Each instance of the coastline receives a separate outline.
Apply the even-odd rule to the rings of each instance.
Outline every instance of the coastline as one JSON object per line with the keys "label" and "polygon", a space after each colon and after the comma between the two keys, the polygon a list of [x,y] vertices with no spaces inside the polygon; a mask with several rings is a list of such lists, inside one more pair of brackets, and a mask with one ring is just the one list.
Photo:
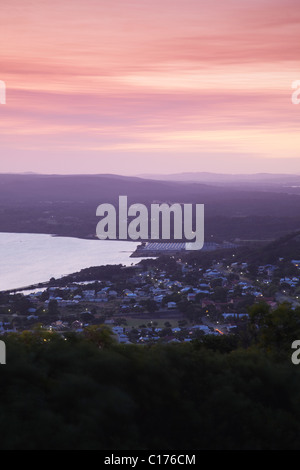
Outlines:
{"label": "coastline", "polygon": [[139,263],[138,257],[134,255],[137,243],[115,240],[99,240],[99,245],[91,242],[95,240],[89,238],[71,237],[63,237],[53,234],[44,234],[17,232],[0,232],[0,241],[2,254],[2,274],[0,278],[0,291],[5,292],[34,289],[47,286],[51,278],[58,280],[66,276],[91,267],[114,266],[120,265],[127,266]]}

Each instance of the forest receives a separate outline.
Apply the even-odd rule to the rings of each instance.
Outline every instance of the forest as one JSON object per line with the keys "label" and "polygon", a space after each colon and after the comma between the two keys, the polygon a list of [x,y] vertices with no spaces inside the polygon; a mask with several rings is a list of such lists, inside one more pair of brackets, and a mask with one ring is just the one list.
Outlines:
{"label": "forest", "polygon": [[101,325],[88,327],[81,333],[56,333],[43,330],[37,326],[35,330],[3,335],[7,352],[6,364],[0,366],[1,387],[0,394],[1,450],[224,450],[300,450],[300,368],[291,361],[293,341],[300,338],[300,311],[284,304],[273,310],[261,303],[251,308],[249,325],[235,334],[220,336],[207,335],[200,339],[188,343],[146,346],[117,344],[108,327]]}

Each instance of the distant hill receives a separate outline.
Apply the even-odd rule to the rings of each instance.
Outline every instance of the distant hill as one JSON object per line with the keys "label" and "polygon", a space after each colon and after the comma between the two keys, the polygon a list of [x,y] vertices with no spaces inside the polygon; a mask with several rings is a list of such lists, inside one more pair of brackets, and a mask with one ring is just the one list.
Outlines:
{"label": "distant hill", "polygon": [[210,183],[192,182],[163,181],[115,175],[49,175],[27,174],[0,174],[0,203],[5,203],[9,205],[18,204],[33,204],[65,202],[80,203],[92,202],[98,204],[105,202],[117,202],[119,195],[127,195],[130,203],[137,202],[150,204],[155,201],[171,203],[205,203],[211,215],[247,216],[252,215],[277,215],[294,216],[296,210],[300,210],[300,196],[291,194],[287,190],[285,194],[268,194],[260,189],[239,189],[231,185],[221,186]]}
{"label": "distant hill", "polygon": [[279,257],[289,261],[294,260],[300,260],[300,231],[297,232],[292,233],[278,239],[253,252],[250,258],[251,261],[261,264],[267,264],[278,263]]}
{"label": "distant hill", "polygon": [[232,184],[221,185],[206,182],[164,181],[115,175],[67,175],[9,174],[0,174],[0,231],[9,232],[50,233],[61,235],[84,237],[95,237],[95,228],[98,221],[96,217],[96,209],[99,204],[107,202],[117,205],[119,195],[127,195],[129,204],[137,202],[149,205],[154,202],[177,203],[203,203],[205,207],[205,231],[207,240],[231,240],[238,238],[247,240],[256,239],[274,239],[293,231],[300,230],[300,194],[293,194],[289,191],[266,190],[262,187],[238,187]]}
{"label": "distant hill", "polygon": [[224,174],[205,172],[184,172],[186,173],[170,174],[165,175],[155,174],[150,174],[138,175],[141,177],[158,181],[166,181],[189,182],[211,184],[218,186],[230,186],[231,188],[248,189],[260,189],[265,191],[286,192],[300,194],[300,172],[298,175],[290,174],[273,174],[267,173],[245,174]]}
{"label": "distant hill", "polygon": [[213,182],[221,182],[250,181],[255,182],[264,181],[283,182],[281,181],[292,182],[300,182],[300,172],[298,175],[290,174],[277,174],[265,173],[243,174],[225,174],[209,172],[182,172],[184,173],[166,174],[142,174],[137,176],[142,178],[156,180],[172,181],[176,181]]}

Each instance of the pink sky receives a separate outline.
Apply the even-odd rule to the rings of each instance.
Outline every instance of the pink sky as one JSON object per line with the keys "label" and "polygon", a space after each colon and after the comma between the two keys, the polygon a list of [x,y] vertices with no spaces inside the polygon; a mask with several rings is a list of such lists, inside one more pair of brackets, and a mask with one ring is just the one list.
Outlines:
{"label": "pink sky", "polygon": [[59,0],[1,0],[0,35],[0,79],[6,83],[6,105],[0,105],[0,172],[83,173],[112,173],[125,174],[207,171],[234,173],[279,172],[300,174],[300,105],[291,104],[292,82],[300,79],[300,0],[230,0],[215,2],[208,0]]}

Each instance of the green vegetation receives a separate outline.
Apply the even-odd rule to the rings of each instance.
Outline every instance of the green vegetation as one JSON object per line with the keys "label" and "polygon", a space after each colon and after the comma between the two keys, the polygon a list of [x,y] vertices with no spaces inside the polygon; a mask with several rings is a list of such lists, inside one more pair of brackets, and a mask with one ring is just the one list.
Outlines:
{"label": "green vegetation", "polygon": [[3,336],[7,351],[7,364],[0,366],[1,381],[0,398],[0,418],[2,433],[0,446],[1,450],[20,450],[24,449],[43,450],[53,449],[72,450],[198,450],[205,449],[300,450],[300,444],[300,369],[291,362],[291,342],[300,338],[300,311],[284,304],[272,311],[264,303],[251,308],[249,325],[234,335],[215,336],[209,335],[189,343],[143,346],[117,344],[107,327],[92,326],[79,333],[70,332],[63,335],[38,329],[32,332],[10,333]]}

